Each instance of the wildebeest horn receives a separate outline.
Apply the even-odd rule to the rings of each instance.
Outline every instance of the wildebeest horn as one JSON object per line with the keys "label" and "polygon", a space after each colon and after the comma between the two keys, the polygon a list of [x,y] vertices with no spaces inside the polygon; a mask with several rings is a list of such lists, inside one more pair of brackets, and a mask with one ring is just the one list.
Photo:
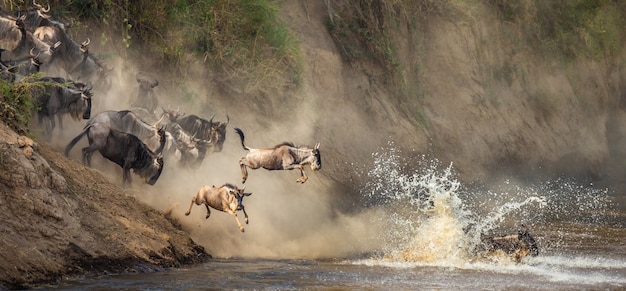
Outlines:
{"label": "wildebeest horn", "polygon": [[320,145],[320,143],[318,143],[315,145],[315,149],[319,149]]}
{"label": "wildebeest horn", "polygon": [[214,114],[209,121],[212,125],[213,121],[213,120],[215,116],[215,114]]}
{"label": "wildebeest horn", "polygon": [[29,50],[29,56],[30,54],[31,58],[36,58],[38,57],[40,53],[39,52],[36,56],[34,53],[34,49],[36,48],[31,48],[30,52]]}
{"label": "wildebeest horn", "polygon": [[54,53],[58,47],[61,47],[59,46],[63,43],[61,41],[57,41],[54,45],[50,46],[49,51],[52,53]]}
{"label": "wildebeest horn", "polygon": [[154,128],[158,128],[157,127],[161,122],[163,119],[165,115],[162,115],[160,119],[153,125]]}
{"label": "wildebeest horn", "polygon": [[229,117],[228,114],[226,115],[227,119],[226,125],[228,125],[229,121]]}
{"label": "wildebeest horn", "polygon": [[50,11],[50,6],[48,2],[48,8],[46,9],[45,10],[41,4],[37,4],[35,0],[33,0],[33,5],[43,12],[45,12],[46,13]]}

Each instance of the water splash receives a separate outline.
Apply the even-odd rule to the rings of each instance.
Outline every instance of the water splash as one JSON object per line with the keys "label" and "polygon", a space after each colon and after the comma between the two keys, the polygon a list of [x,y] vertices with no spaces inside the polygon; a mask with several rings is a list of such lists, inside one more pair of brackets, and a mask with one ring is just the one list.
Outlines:
{"label": "water splash", "polygon": [[[546,198],[538,195],[526,197],[520,201],[510,201],[494,208],[486,215],[477,215],[467,207],[476,195],[469,193],[456,178],[452,163],[445,168],[436,160],[421,156],[408,162],[390,143],[390,149],[374,154],[374,166],[369,174],[369,182],[364,193],[369,207],[383,207],[390,210],[380,217],[378,223],[388,226],[387,231],[382,236],[386,243],[382,250],[385,260],[450,265],[457,266],[465,264],[474,258],[474,251],[479,244],[481,234],[486,234],[500,226],[510,214],[534,204],[541,208],[546,207]],[[481,197],[489,196],[481,192]]]}

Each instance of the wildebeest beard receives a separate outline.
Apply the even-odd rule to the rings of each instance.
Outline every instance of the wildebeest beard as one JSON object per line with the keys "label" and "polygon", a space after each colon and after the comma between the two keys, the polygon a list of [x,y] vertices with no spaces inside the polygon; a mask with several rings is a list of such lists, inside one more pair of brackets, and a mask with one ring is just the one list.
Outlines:
{"label": "wildebeest beard", "polygon": [[133,172],[146,180],[147,184],[154,185],[160,176],[164,165],[164,160],[160,156],[155,159],[151,156],[146,153],[147,152],[142,152],[136,163],[134,164],[134,168]]}

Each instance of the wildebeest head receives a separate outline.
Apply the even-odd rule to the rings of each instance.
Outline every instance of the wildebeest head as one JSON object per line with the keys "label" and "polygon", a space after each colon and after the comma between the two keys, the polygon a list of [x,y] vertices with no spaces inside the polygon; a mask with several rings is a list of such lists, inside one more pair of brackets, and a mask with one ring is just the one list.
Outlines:
{"label": "wildebeest head", "polygon": [[322,163],[321,156],[319,148],[320,144],[318,142],[318,145],[317,143],[312,151],[312,154],[310,158],[310,166],[312,170],[317,171],[315,170],[320,170],[322,166]]}
{"label": "wildebeest head", "polygon": [[160,176],[162,172],[164,164],[164,162],[163,158],[161,154],[158,154],[153,165],[154,166],[151,166],[149,171],[153,173],[147,181],[146,183],[150,185],[154,185]]}
{"label": "wildebeest head", "polygon": [[237,208],[237,210],[242,210],[243,208],[243,199],[244,197],[252,195],[252,193],[245,193],[244,194],[245,186],[242,188],[238,188],[237,186],[228,183],[224,185],[228,190],[228,192],[236,198],[238,203]]}
{"label": "wildebeest head", "polygon": [[82,83],[76,82],[75,85],[76,89],[80,92],[83,104],[84,109],[82,114],[82,118],[85,119],[90,119],[91,115],[92,102],[93,92],[91,91],[93,87],[90,83],[89,85]]}
{"label": "wildebeest head", "polygon": [[180,110],[178,109],[175,110],[171,109],[166,109],[162,107],[163,114],[162,112],[161,118],[165,120],[166,123],[175,122],[179,119],[178,118],[184,115],[184,113],[180,113]]}
{"label": "wildebeest head", "polygon": [[225,123],[217,122],[213,122],[213,116],[210,121],[211,125],[210,136],[210,140],[213,145],[213,152],[221,152],[226,138],[226,128],[229,122],[229,117],[227,114],[227,122]]}
{"label": "wildebeest head", "polygon": [[162,127],[157,130],[159,137],[160,145],[158,149],[154,153],[150,155],[152,159],[152,163],[148,166],[140,170],[135,171],[141,176],[144,177],[146,183],[150,185],[154,185],[160,176],[162,172],[164,164],[163,154],[162,153],[166,143],[166,134],[165,129]]}

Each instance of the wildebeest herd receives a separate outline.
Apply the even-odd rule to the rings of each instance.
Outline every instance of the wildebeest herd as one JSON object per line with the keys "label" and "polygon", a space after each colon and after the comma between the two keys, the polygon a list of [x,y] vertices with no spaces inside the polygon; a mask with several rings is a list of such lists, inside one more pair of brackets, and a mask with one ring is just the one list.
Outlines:
{"label": "wildebeest herd", "polygon": [[[129,103],[129,110],[106,110],[92,116],[92,102],[107,94],[113,85],[109,75],[112,69],[89,51],[90,38],[78,43],[67,32],[69,26],[48,14],[50,8],[34,2],[30,9],[11,14],[0,9],[0,77],[9,82],[23,82],[27,84],[35,104],[34,114],[43,132],[44,141],[50,141],[57,124],[63,129],[63,115],[69,115],[75,120],[88,120],[82,131],[65,147],[65,155],[69,157],[72,148],[86,135],[89,145],[82,149],[82,163],[91,167],[91,156],[97,151],[105,158],[119,165],[123,169],[123,186],[129,186],[131,182],[131,170],[149,185],[154,185],[160,177],[166,162],[176,162],[183,167],[198,168],[209,152],[222,152],[230,117],[226,115],[226,122],[214,121],[214,116],[208,120],[196,115],[185,115],[176,110],[163,109],[157,117],[158,99],[153,89],[159,85],[159,81],[142,72],[135,74],[139,92]],[[283,143],[272,149],[250,149],[243,145],[243,132],[237,128],[243,147],[251,152],[240,160],[244,184],[247,177],[246,166],[255,169],[261,167],[270,170],[283,170],[300,169],[302,175],[297,181],[303,183],[308,179],[302,167],[309,163],[314,171],[322,168],[318,144],[315,148],[297,147],[290,143]],[[240,229],[244,230],[235,214],[235,210],[243,210],[242,197],[250,195],[231,183],[226,183],[220,187],[203,186],[191,202],[194,203],[229,213],[235,216]]]}
{"label": "wildebeest herd", "polygon": [[[44,140],[50,141],[58,119],[59,127],[63,128],[62,119],[65,114],[76,120],[89,120],[80,134],[71,140],[65,149],[65,155],[69,156],[71,149],[86,135],[89,146],[82,148],[82,163],[91,167],[91,157],[96,150],[105,158],[119,165],[123,170],[123,185],[128,186],[131,182],[131,170],[148,184],[155,185],[165,166],[165,156],[174,157],[182,167],[198,168],[208,153],[222,151],[230,118],[226,116],[226,122],[213,121],[214,116],[207,120],[196,115],[185,115],[176,110],[162,108],[162,113],[157,117],[158,100],[153,89],[160,83],[141,72],[136,74],[139,92],[129,105],[132,110],[107,110],[91,116],[93,99],[106,95],[113,85],[109,75],[112,70],[101,60],[89,52],[88,48],[91,41],[87,39],[80,43],[73,40],[67,32],[67,25],[48,16],[49,9],[33,1],[32,8],[11,15],[0,9],[0,78],[12,82],[28,82],[32,97],[36,104],[35,113],[39,124],[44,130]],[[319,143],[312,147],[295,145],[287,141],[270,148],[250,148],[245,145],[243,130],[235,128],[244,150],[249,152],[239,160],[243,184],[249,178],[247,169],[288,170],[299,169],[301,175],[295,182],[304,183],[309,179],[304,170],[308,164],[313,171],[320,170],[322,165]],[[219,187],[203,185],[193,197],[189,209],[184,215],[189,215],[194,204],[205,205],[209,217],[211,208],[233,215],[242,233],[244,229],[235,211],[243,211],[248,224],[248,217],[243,204],[243,197],[251,195],[230,182]],[[517,260],[529,254],[536,255],[538,251],[534,239],[525,231],[514,235],[488,237],[482,242],[488,250],[501,250],[514,255]]]}

